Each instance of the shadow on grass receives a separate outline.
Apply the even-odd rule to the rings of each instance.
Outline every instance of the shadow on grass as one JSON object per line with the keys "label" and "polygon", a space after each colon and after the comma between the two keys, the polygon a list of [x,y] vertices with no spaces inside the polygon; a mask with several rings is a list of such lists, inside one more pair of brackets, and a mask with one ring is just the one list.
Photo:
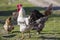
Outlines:
{"label": "shadow on grass", "polygon": [[42,36],[38,38],[42,38],[43,40],[47,39],[48,40],[60,40],[60,37],[50,37]]}
{"label": "shadow on grass", "polygon": [[[11,33],[22,33],[19,31],[14,31]],[[23,33],[27,33],[29,32],[25,32]],[[31,33],[33,33],[32,31]]]}
{"label": "shadow on grass", "polygon": [[53,14],[49,17],[60,17],[60,14]]}
{"label": "shadow on grass", "polygon": [[35,36],[30,39],[35,39],[36,38],[40,40],[40,39],[43,40],[60,40],[60,37],[57,37],[53,36],[55,37],[49,36],[51,37],[47,36],[38,36],[40,37]]}
{"label": "shadow on grass", "polygon": [[39,33],[42,34],[60,34],[60,33],[48,33],[44,32],[46,33]]}
{"label": "shadow on grass", "polygon": [[[36,9],[42,11],[42,10],[46,10],[48,8],[46,7],[24,7],[24,8],[28,15],[30,11]],[[11,10],[5,11],[0,11],[1,15],[0,13],[0,16],[9,16],[13,14],[11,13],[18,10],[16,8],[15,10]],[[53,10],[60,10],[60,7],[58,5],[57,7],[53,7]]]}
{"label": "shadow on grass", "polygon": [[12,10],[4,11],[0,11],[0,16],[9,16],[13,14],[11,13],[17,10],[15,9],[16,10]]}
{"label": "shadow on grass", "polygon": [[6,38],[11,38],[17,35],[15,34],[10,34],[2,36]]}
{"label": "shadow on grass", "polygon": [[[60,6],[55,6],[54,5],[53,10],[60,10]],[[45,10],[47,7],[44,7]]]}
{"label": "shadow on grass", "polygon": [[20,33],[20,31],[14,31],[11,33]]}

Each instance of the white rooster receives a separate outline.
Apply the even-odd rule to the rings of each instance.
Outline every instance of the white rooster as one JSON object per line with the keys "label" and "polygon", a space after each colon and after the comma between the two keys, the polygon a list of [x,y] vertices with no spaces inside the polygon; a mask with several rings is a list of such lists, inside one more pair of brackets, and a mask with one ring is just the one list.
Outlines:
{"label": "white rooster", "polygon": [[[30,29],[29,25],[28,27],[29,21],[28,22],[29,18],[27,17],[26,16],[25,10],[23,8],[21,4],[19,4],[17,5],[18,11],[17,23],[20,27],[20,31],[22,34],[22,40],[24,38],[24,34],[23,36],[24,32],[27,32],[29,30],[30,32],[29,28]],[[29,32],[29,34],[30,34],[30,33]]]}

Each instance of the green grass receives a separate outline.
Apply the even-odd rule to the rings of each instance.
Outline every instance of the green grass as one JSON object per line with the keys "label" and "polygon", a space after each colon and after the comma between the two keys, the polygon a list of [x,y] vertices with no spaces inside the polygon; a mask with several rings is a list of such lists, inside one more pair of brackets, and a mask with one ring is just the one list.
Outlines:
{"label": "green grass", "polygon": [[[25,2],[24,0],[22,1],[20,0],[20,2],[17,0],[13,3],[12,2],[9,6],[8,4],[8,0],[7,1],[7,5],[4,0],[3,2],[2,0],[2,3],[0,3],[0,10],[6,10],[4,11],[9,10],[15,10],[16,9],[16,5],[20,3],[21,5],[22,3],[23,7],[29,7],[34,6],[31,4],[27,2],[29,1],[26,0]],[[29,5],[30,6],[28,6],[28,5]]]}
{"label": "green grass", "polygon": [[[52,12],[54,13],[50,16],[49,17],[48,21],[45,23],[45,26],[41,33],[42,34],[37,35],[36,32],[36,30],[31,30],[31,36],[33,36],[29,39],[28,39],[27,35],[24,40],[56,40],[60,40],[60,11],[56,11],[58,10]],[[21,36],[21,33],[19,31],[19,26],[15,25],[14,26],[14,30],[11,30],[13,31],[9,34],[6,33],[3,28],[3,24],[0,23],[0,40],[20,40]],[[15,10],[16,10],[16,6],[18,3],[18,1],[17,1],[14,3],[10,5],[5,4],[5,1],[3,4],[0,0],[0,8],[2,16],[1,14],[0,19],[2,20],[6,20],[7,18],[7,17],[11,16],[12,11]],[[26,1],[22,1],[20,0],[20,3],[23,4],[23,7],[30,7],[29,9],[27,8],[26,10],[29,15],[29,11],[27,10],[34,9],[34,8],[30,8],[35,6],[33,6],[33,5]],[[25,33],[25,35],[29,34],[27,33]],[[35,9],[39,9],[40,8],[36,8]],[[3,11],[3,12],[2,13],[2,11]],[[41,10],[41,12],[42,12],[42,11]]]}
{"label": "green grass", "polygon": [[[60,12],[58,11],[54,11],[52,15],[50,16],[48,20],[45,24],[45,26],[41,33],[42,34],[37,35],[35,30],[31,30],[31,36],[33,36],[29,39],[28,39],[27,35],[24,40],[56,40],[60,40],[60,15],[59,17],[60,13],[59,15]],[[2,31],[5,30],[3,28],[3,24],[0,24],[1,28],[0,26],[0,32],[1,30],[0,35],[1,35],[0,38],[2,40],[19,40],[21,37],[21,33],[19,31],[19,26],[15,25],[14,27],[14,31],[13,29],[12,33],[8,34],[4,33],[6,31]],[[1,19],[6,19],[4,15]],[[27,33],[25,33],[25,35],[29,34]],[[57,14],[56,15],[56,13],[57,13]],[[0,17],[1,17],[1,16],[0,15]],[[6,17],[7,17],[7,16],[6,15]],[[4,36],[5,36],[5,37],[4,38]],[[6,37],[7,36],[9,37]]]}

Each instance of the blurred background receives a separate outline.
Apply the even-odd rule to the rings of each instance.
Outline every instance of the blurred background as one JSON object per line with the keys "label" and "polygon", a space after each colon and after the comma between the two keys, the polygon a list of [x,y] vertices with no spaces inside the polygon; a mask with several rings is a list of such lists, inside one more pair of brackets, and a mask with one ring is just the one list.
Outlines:
{"label": "blurred background", "polygon": [[[16,5],[18,4],[22,4],[24,9],[25,9],[26,13],[26,15],[29,15],[30,14],[30,10],[35,9],[39,10],[40,12],[44,13],[44,12],[48,6],[52,3],[53,5],[52,15],[50,15],[48,20],[45,24],[45,26],[43,30],[40,35],[39,35],[34,34],[37,32],[33,30],[34,31],[31,30],[32,39],[31,37],[30,40],[60,40],[60,0],[0,0],[0,40],[19,40],[20,38],[21,33],[19,31],[19,27],[15,24],[14,25],[15,27],[15,29],[13,30],[11,35],[5,36],[7,35],[4,30],[3,27],[4,24],[6,19],[10,16],[12,16],[12,13],[17,11],[17,9]],[[13,20],[12,19],[13,23],[15,23],[17,22]],[[23,40],[27,40],[29,39],[25,39]]]}

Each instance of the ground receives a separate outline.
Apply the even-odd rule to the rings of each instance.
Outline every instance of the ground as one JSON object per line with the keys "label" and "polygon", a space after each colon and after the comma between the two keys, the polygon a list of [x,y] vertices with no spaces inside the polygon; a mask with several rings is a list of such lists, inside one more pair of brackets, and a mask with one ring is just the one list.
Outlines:
{"label": "ground", "polygon": [[52,3],[54,6],[60,6],[60,0],[28,0],[28,1],[36,6],[45,7]]}
{"label": "ground", "polygon": [[[60,10],[53,10],[52,14],[49,16],[49,18],[45,24],[45,27],[44,28],[39,35],[37,35],[35,30],[31,30],[31,36],[33,37],[29,38],[28,38],[27,34],[29,33],[25,33],[26,36],[24,40],[60,40]],[[3,27],[3,23],[0,22],[0,40],[20,40],[21,36],[21,34],[19,30],[19,26],[18,25],[14,25],[14,30],[13,30],[8,34],[4,31]],[[6,7],[6,4],[2,5],[1,3],[0,10],[1,10],[0,13],[0,20],[1,20],[5,21],[7,17],[11,16],[12,12],[17,9],[15,8],[17,7],[15,7],[17,3],[13,4],[12,4],[8,6],[8,4]],[[27,14],[29,14],[29,11],[27,10],[36,9],[37,9],[41,11],[42,12],[44,12],[44,8],[42,11],[42,8],[38,7],[35,7],[31,4],[27,2],[23,2],[25,3],[21,2],[24,6],[24,7],[26,10]],[[28,7],[28,5],[29,5],[29,6]],[[5,6],[5,7],[4,8],[4,6]]]}

